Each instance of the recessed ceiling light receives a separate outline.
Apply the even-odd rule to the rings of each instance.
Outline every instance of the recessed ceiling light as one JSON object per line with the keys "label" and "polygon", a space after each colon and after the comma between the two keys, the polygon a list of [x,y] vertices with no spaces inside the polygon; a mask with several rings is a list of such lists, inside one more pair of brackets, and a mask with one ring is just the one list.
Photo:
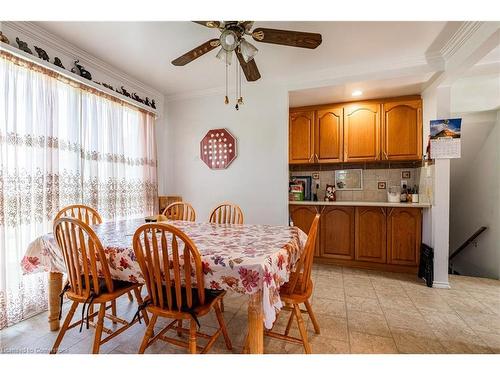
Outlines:
{"label": "recessed ceiling light", "polygon": [[364,93],[360,90],[356,90],[352,92],[352,96],[355,97],[360,96]]}

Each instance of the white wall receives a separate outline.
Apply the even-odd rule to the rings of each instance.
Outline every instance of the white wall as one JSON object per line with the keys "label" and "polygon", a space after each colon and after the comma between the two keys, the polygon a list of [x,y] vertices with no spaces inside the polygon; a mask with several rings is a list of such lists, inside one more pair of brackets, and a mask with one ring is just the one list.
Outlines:
{"label": "white wall", "polygon": [[[223,104],[224,94],[219,93],[202,97],[166,102],[166,116],[170,141],[166,139],[158,139],[159,150],[164,142],[169,149],[159,151],[160,165],[159,175],[164,179],[168,172],[165,168],[173,168],[172,181],[166,181],[160,193],[177,194],[193,205],[197,213],[197,220],[206,220],[212,208],[219,202],[228,200],[240,205],[244,213],[246,223],[288,224],[288,91],[283,87],[245,86],[243,92],[245,103],[238,112],[232,104],[227,105]],[[199,154],[199,144],[207,131],[215,128],[227,128],[237,139],[238,156],[226,170],[211,170],[201,160]]]}
{"label": "white wall", "polygon": [[460,245],[481,226],[487,226],[488,230],[477,239],[477,249],[472,244],[453,260],[454,267],[458,272],[468,275],[496,278],[500,278],[500,111],[492,113],[484,113],[479,118],[478,114],[472,117],[464,116],[462,126],[462,158],[452,162],[451,208],[450,223],[450,250],[454,251]]}

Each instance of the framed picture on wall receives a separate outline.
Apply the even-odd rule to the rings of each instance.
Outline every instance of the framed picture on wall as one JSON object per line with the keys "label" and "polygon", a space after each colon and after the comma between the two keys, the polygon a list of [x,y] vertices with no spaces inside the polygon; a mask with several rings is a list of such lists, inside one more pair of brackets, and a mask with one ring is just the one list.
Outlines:
{"label": "framed picture on wall", "polygon": [[338,190],[362,190],[363,188],[362,173],[362,169],[348,169],[344,170],[335,170],[335,188]]}

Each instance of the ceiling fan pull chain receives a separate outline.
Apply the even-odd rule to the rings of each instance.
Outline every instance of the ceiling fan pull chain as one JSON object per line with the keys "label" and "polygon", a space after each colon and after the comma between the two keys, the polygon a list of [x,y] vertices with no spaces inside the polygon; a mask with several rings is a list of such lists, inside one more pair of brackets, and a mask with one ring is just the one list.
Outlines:
{"label": "ceiling fan pull chain", "polygon": [[238,98],[239,92],[239,69],[237,64],[235,70],[236,74],[235,83],[235,103],[236,101],[235,108],[237,110],[239,110],[239,102]]}
{"label": "ceiling fan pull chain", "polygon": [[229,104],[228,93],[228,67],[227,58],[226,56],[225,73],[225,98],[224,102],[226,105]]}

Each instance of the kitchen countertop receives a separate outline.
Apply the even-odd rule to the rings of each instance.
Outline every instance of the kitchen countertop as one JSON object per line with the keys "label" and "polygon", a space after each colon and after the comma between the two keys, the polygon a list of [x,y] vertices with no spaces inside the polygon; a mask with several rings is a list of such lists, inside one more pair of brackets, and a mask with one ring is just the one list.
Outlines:
{"label": "kitchen countertop", "polygon": [[395,203],[387,202],[365,201],[336,201],[332,202],[322,201],[289,201],[289,205],[307,205],[330,206],[360,206],[391,207],[402,207],[425,208],[430,208],[432,205],[429,203]]}

